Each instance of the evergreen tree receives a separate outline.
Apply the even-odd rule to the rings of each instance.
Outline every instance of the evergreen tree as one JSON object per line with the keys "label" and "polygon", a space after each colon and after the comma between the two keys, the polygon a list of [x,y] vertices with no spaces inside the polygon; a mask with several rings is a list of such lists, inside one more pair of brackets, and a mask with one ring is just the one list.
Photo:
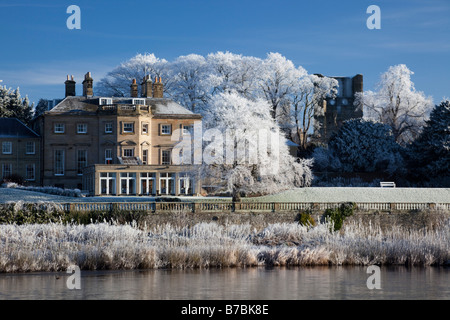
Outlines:
{"label": "evergreen tree", "polygon": [[6,87],[0,87],[0,117],[18,118],[22,122],[28,126],[32,118],[32,113],[33,105],[30,105],[28,97],[22,98],[18,87],[16,90],[6,89]]}
{"label": "evergreen tree", "polygon": [[[398,173],[399,169],[402,167],[403,159],[401,155],[401,148],[396,142],[391,128],[387,125],[370,120],[358,119],[352,119],[345,122],[339,131],[331,137],[328,146],[328,150],[321,149],[315,152],[315,156],[319,157],[316,165],[325,164],[329,166],[328,170],[332,171],[351,172],[382,172],[390,174]],[[327,159],[323,160],[325,151]]]}
{"label": "evergreen tree", "polygon": [[450,100],[443,101],[432,110],[430,117],[425,126],[421,134],[412,144],[408,149],[408,166],[410,171],[411,177],[417,181],[426,182],[431,182],[436,185],[433,186],[450,187]]}
{"label": "evergreen tree", "polygon": [[42,98],[39,100],[34,112],[34,118],[36,118],[41,115],[47,110],[48,106],[48,100],[46,99],[42,99]]}

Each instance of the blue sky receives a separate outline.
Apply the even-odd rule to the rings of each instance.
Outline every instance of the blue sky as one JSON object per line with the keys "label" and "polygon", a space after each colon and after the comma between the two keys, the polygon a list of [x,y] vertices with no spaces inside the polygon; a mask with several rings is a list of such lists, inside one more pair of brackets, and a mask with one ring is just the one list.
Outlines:
{"label": "blue sky", "polygon": [[[220,1],[214,0],[80,1],[0,0],[0,78],[7,87],[20,87],[21,93],[36,102],[41,98],[56,98],[64,96],[64,82],[67,74],[73,74],[77,81],[77,92],[81,92],[81,79],[86,72],[91,71],[95,82],[99,80],[117,65],[139,53],[154,53],[157,57],[172,60],[178,56],[193,53],[204,55],[212,52],[225,51],[264,58],[268,52],[278,52],[310,72],[333,76],[350,76],[360,73],[364,75],[365,90],[373,90],[381,74],[390,66],[404,63],[414,72],[413,79],[417,89],[434,98],[435,103],[450,95],[450,0],[341,0],[320,0],[314,1],[282,0],[274,1],[234,0]],[[373,4],[381,7],[381,30],[370,30],[366,27],[367,7]],[[81,30],[70,30],[66,27],[67,7],[74,4],[81,8]]]}

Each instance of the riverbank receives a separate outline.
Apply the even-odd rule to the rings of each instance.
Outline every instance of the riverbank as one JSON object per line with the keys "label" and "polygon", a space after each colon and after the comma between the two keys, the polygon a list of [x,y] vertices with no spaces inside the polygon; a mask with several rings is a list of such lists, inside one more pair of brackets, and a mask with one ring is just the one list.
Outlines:
{"label": "riverbank", "polygon": [[333,232],[330,224],[322,223],[312,227],[304,226],[297,223],[273,223],[259,231],[250,224],[230,224],[222,225],[215,222],[199,223],[189,226],[177,226],[170,223],[156,225],[142,229],[133,224],[92,223],[87,225],[52,223],[47,224],[7,225],[0,225],[0,272],[29,272],[66,270],[71,265],[77,265],[83,270],[181,269],[192,268],[212,268],[270,266],[380,265],[437,266],[446,265],[450,260],[450,227],[448,220],[435,225],[434,229],[408,230],[395,224],[383,231],[380,226],[359,224],[355,221],[348,221],[340,231]]}

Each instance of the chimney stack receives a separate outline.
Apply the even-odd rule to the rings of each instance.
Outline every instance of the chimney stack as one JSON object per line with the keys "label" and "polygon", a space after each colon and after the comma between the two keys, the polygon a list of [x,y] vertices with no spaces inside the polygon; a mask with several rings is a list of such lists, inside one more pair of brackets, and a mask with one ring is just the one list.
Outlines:
{"label": "chimney stack", "polygon": [[354,93],[359,92],[363,92],[363,75],[361,74],[357,74],[357,75],[353,77],[352,82],[352,88]]}
{"label": "chimney stack", "polygon": [[155,77],[155,81],[153,85],[153,97],[156,98],[163,98],[163,85],[161,80],[161,76],[159,79],[159,82],[157,77]]}
{"label": "chimney stack", "polygon": [[76,83],[74,80],[73,74],[70,79],[69,75],[67,75],[67,76],[67,80],[65,82],[65,97],[72,96],[76,96]]}
{"label": "chimney stack", "polygon": [[134,80],[133,78],[132,83],[130,87],[131,89],[131,97],[136,98],[138,97],[138,85],[135,78]]}
{"label": "chimney stack", "polygon": [[151,98],[152,96],[152,82],[149,75],[147,75],[143,78],[143,82],[141,84],[141,96],[147,98]]}
{"label": "chimney stack", "polygon": [[89,73],[86,73],[85,78],[83,82],[83,96],[90,97],[94,96],[93,95],[93,79],[91,76],[91,72],[87,72]]}

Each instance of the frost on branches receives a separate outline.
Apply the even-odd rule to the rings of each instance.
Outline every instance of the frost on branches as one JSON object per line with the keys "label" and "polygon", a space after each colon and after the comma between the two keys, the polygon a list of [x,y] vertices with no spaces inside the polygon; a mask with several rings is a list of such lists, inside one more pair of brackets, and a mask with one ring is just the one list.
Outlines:
{"label": "frost on branches", "polygon": [[368,91],[362,93],[358,93],[356,98],[355,105],[362,103],[364,108],[364,117],[367,119],[372,119],[390,126],[394,135],[395,140],[403,146],[411,142],[418,136],[433,105],[431,98],[427,97],[421,92],[416,91],[410,75],[415,74],[407,68],[406,65],[400,64],[401,65],[391,66],[386,72],[382,74],[381,79],[378,85],[378,92]]}
{"label": "frost on branches", "polygon": [[[209,106],[208,112],[202,122],[210,129],[205,132],[204,140],[210,143],[205,147],[203,155],[202,174],[205,180],[222,187],[222,191],[230,192],[236,201],[241,194],[269,194],[295,187],[309,186],[312,179],[311,166],[313,160],[302,160],[298,161],[290,155],[285,139],[277,123],[271,115],[271,105],[263,99],[249,100],[235,91],[227,93],[221,93],[214,96]],[[227,185],[220,185],[225,181]]]}
{"label": "frost on branches", "polygon": [[369,120],[356,119],[345,121],[339,132],[330,139],[328,146],[328,150],[321,148],[316,148],[314,155],[316,165],[322,170],[350,172],[384,172],[392,175],[402,169],[403,159],[400,153],[401,148],[396,142],[389,126]]}
{"label": "frost on branches", "polygon": [[311,75],[301,66],[297,66],[290,60],[278,53],[269,53],[265,59],[249,56],[244,56],[228,52],[217,52],[204,56],[193,54],[178,57],[171,62],[157,58],[152,54],[138,55],[109,72],[106,78],[102,79],[96,88],[101,95],[128,96],[132,79],[141,80],[146,74],[161,77],[164,85],[164,95],[174,100],[193,112],[204,115],[208,112],[209,104],[217,94],[235,92],[244,97],[252,100],[261,99],[266,101],[270,106],[270,113],[290,139],[299,144],[302,148],[306,148],[307,138],[311,131],[314,113],[323,113],[323,105],[317,102],[325,97],[332,96],[336,93],[337,83],[335,79],[321,76]]}

